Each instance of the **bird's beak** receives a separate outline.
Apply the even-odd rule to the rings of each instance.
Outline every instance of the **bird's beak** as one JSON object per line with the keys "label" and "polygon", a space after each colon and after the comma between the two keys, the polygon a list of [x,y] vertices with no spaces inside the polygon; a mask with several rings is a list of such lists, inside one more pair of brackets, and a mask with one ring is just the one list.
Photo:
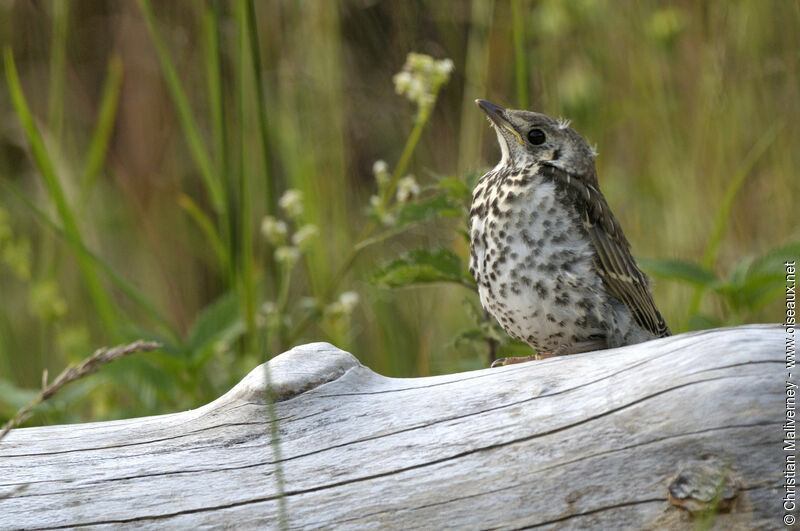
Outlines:
{"label": "bird's beak", "polygon": [[502,129],[508,132],[517,140],[520,145],[523,145],[523,139],[510,122],[506,116],[505,109],[488,101],[480,99],[476,99],[475,102],[488,117],[494,126]]}

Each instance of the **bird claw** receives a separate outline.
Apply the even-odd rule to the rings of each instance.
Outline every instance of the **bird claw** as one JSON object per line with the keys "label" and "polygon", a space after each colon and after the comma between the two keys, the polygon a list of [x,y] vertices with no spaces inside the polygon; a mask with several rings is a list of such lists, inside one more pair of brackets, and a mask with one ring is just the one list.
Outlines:
{"label": "bird claw", "polygon": [[549,352],[538,352],[529,356],[521,357],[511,357],[501,358],[493,362],[490,367],[492,368],[531,361],[540,360],[580,353],[606,348],[605,342],[599,338],[570,345],[561,345],[554,350]]}
{"label": "bird claw", "polygon": [[491,364],[490,368],[500,367],[513,364],[522,363],[535,360],[544,359],[540,354],[535,354],[530,356],[520,357],[511,357],[501,358],[496,360]]}

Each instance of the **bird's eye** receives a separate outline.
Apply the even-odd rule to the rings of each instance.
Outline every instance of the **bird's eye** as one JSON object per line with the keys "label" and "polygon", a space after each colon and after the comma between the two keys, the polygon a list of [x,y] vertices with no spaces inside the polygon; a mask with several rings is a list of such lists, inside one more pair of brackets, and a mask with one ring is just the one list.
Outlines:
{"label": "bird's eye", "polygon": [[545,133],[541,129],[535,128],[529,131],[527,137],[530,142],[535,145],[539,145],[545,143],[546,139]]}

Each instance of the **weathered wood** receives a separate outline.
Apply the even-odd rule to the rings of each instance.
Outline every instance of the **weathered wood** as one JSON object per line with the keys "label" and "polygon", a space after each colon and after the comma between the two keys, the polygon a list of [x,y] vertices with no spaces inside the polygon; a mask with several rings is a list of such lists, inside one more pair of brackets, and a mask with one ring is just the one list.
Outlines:
{"label": "weathered wood", "polygon": [[[782,430],[784,400],[783,331],[778,326],[756,325],[681,335],[624,348],[460,374],[410,379],[385,378],[360,365],[354,357],[323,342],[297,347],[268,363],[275,388],[289,528],[440,527],[451,526],[474,528],[583,527],[595,529],[692,527],[689,512],[668,502],[668,488],[679,473],[702,481],[704,469],[715,469],[724,483],[729,511],[715,515],[715,528],[781,528]],[[0,444],[0,495],[14,493],[0,501],[0,528],[118,526],[183,528],[226,525],[238,528],[276,528],[278,506],[274,456],[264,396],[264,371],[259,367],[223,397],[199,409],[175,414],[119,421],[13,430]],[[673,496],[682,497],[687,490],[680,480],[673,483]]]}

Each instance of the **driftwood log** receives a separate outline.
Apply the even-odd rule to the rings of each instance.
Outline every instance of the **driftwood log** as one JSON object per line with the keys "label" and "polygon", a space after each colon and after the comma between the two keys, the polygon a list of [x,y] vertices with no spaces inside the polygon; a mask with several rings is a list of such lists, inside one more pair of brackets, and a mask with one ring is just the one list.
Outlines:
{"label": "driftwood log", "polygon": [[784,456],[782,444],[785,400],[784,331],[778,326],[754,325],[675,336],[629,347],[465,373],[399,380],[375,374],[349,354],[323,342],[300,346],[269,361],[268,368],[275,395],[280,464],[277,468],[265,395],[265,370],[258,367],[228,393],[200,409],[168,415],[109,422],[16,429],[0,442],[0,528],[128,527],[189,528],[202,527],[277,528],[282,505],[287,528],[555,528],[630,529],[694,528],[699,517],[719,529],[781,528]]}

